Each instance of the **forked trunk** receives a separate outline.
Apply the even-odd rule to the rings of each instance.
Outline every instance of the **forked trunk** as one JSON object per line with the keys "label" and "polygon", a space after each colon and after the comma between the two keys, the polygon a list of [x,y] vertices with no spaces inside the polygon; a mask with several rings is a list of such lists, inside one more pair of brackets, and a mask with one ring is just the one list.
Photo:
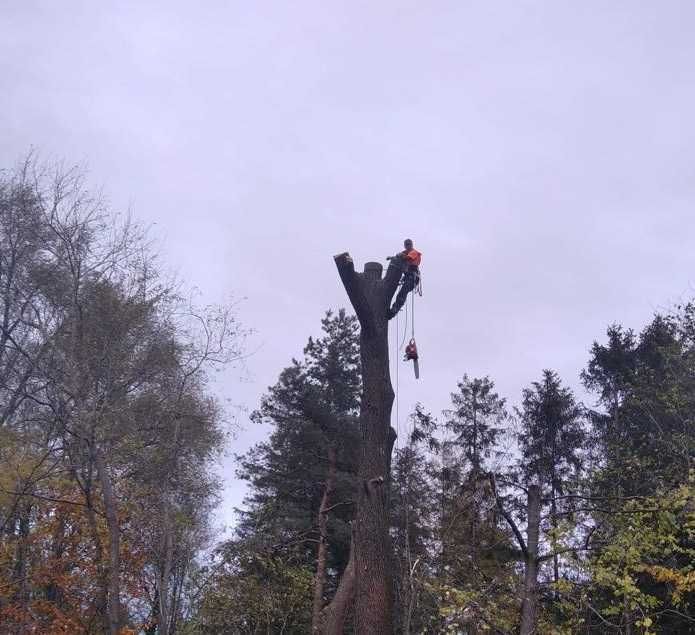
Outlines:
{"label": "forked trunk", "polygon": [[336,266],[361,325],[360,343],[363,389],[360,410],[360,424],[361,442],[358,472],[359,488],[353,538],[356,584],[355,607],[355,625],[357,633],[387,635],[393,632],[393,551],[388,519],[391,455],[395,434],[390,424],[394,394],[390,379],[387,311],[403,270],[393,260],[385,276],[382,280],[382,266],[378,263],[367,263],[362,274],[355,272],[353,261],[347,253],[335,257]]}

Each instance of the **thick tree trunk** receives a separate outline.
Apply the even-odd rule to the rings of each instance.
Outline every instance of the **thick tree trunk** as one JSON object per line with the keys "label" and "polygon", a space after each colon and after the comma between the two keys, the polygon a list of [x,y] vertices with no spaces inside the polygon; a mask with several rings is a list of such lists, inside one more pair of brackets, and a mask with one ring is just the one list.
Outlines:
{"label": "thick tree trunk", "polygon": [[528,509],[527,548],[525,568],[524,585],[520,635],[532,635],[536,630],[536,613],[538,577],[538,557],[540,522],[541,502],[540,489],[538,485],[530,485],[528,492]]}
{"label": "thick tree trunk", "polygon": [[117,504],[110,476],[107,470],[103,456],[98,448],[94,449],[94,458],[101,487],[109,538],[108,594],[107,605],[110,635],[118,635],[121,627],[120,606],[120,530],[118,521]]}
{"label": "thick tree trunk", "polygon": [[317,569],[315,575],[312,620],[312,632],[316,634],[321,632],[321,621],[327,562],[328,544],[328,512],[331,496],[335,488],[336,472],[336,449],[329,445],[328,452],[328,468],[325,485],[318,516],[319,536],[319,544],[317,558]]}
{"label": "thick tree trunk", "polygon": [[360,342],[363,388],[360,411],[361,444],[358,473],[360,483],[354,525],[354,549],[356,582],[355,611],[356,632],[360,634],[377,633],[387,635],[393,632],[393,557],[388,518],[391,453],[395,434],[390,425],[391,411],[394,397],[389,368],[387,312],[403,269],[393,260],[382,280],[382,266],[377,263],[367,263],[362,274],[355,272],[353,261],[347,253],[335,257],[337,268],[361,326]]}

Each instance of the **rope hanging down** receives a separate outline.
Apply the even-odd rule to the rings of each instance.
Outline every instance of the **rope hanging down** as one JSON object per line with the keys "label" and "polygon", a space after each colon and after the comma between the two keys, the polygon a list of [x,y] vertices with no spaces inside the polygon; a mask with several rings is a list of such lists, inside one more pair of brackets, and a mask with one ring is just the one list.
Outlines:
{"label": "rope hanging down", "polygon": [[[415,294],[416,292],[421,294],[421,284],[419,279],[416,288],[414,288],[411,294],[411,338],[405,349],[404,361],[413,361],[416,380],[419,378],[419,357],[415,337]],[[406,312],[407,310],[407,303],[406,305]]]}
{"label": "rope hanging down", "polygon": [[[413,361],[416,380],[419,379],[419,371],[418,354],[415,339],[415,293],[422,297],[422,284],[420,278],[411,294],[410,321],[411,333],[411,337],[409,342],[405,349],[404,361]],[[408,322],[409,317],[408,304],[404,304],[405,312],[405,322],[402,337],[401,336],[399,321],[399,313],[396,313],[394,342],[395,346],[395,357],[396,360],[403,349],[407,335],[409,323]],[[396,448],[400,447],[401,432],[399,394],[399,386],[400,382],[399,373],[399,364],[396,362],[395,377],[396,427]],[[406,425],[406,430],[410,427],[414,427],[414,421],[411,421],[411,426]],[[412,430],[408,432],[411,434]]]}
{"label": "rope hanging down", "polygon": [[[399,404],[399,366],[398,361],[396,361],[395,377],[396,381],[395,395],[396,407],[396,447],[399,448],[401,436],[400,427]],[[396,314],[395,331],[394,343],[396,348],[394,358],[398,360],[400,349],[398,340],[400,335],[398,314]]]}

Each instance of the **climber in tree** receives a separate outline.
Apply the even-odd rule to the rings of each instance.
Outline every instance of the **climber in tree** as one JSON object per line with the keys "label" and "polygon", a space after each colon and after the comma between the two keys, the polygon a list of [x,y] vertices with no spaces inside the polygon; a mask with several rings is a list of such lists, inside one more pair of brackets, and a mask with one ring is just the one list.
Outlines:
{"label": "climber in tree", "polygon": [[407,238],[404,242],[404,250],[392,258],[388,259],[398,259],[402,264],[404,270],[401,287],[392,306],[387,313],[387,318],[390,320],[398,313],[404,304],[408,294],[416,288],[420,278],[419,266],[421,262],[422,254],[413,248],[413,241]]}

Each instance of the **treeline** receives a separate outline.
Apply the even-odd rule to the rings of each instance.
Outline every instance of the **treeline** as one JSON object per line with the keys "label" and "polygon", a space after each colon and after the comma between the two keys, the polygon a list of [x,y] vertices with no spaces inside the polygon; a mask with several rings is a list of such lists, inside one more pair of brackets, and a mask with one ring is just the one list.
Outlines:
{"label": "treeline", "polygon": [[[451,407],[436,417],[419,405],[412,414],[407,438],[400,439],[394,454],[391,479],[391,533],[394,545],[393,576],[397,599],[394,620],[400,633],[695,633],[695,427],[695,307],[687,304],[670,315],[658,315],[638,334],[614,324],[603,341],[594,343],[580,380],[593,396],[594,408],[585,407],[555,372],[547,370],[523,392],[517,408],[509,408],[490,378],[463,377],[451,395]],[[273,427],[269,439],[239,457],[239,475],[250,485],[235,537],[221,545],[198,609],[196,628],[203,633],[289,633],[336,632],[335,612],[341,613],[339,627],[351,633],[350,598],[341,597],[340,577],[351,575],[350,526],[355,499],[360,379],[357,320],[342,311],[325,315],[322,336],[308,341],[302,360],[292,360],[252,417]]]}
{"label": "treeline", "polygon": [[238,357],[243,335],[228,307],[197,308],[160,274],[147,234],[133,222],[110,213],[102,201],[87,190],[80,170],[41,166],[32,157],[15,169],[0,174],[0,514],[0,633],[178,633],[190,618],[200,566],[195,556],[211,541],[211,513],[218,501],[220,487],[211,468],[225,442],[224,412],[208,387],[208,374]]}
{"label": "treeline", "polygon": [[[238,476],[249,484],[233,537],[215,546],[211,518],[221,490],[213,468],[226,443],[226,414],[211,390],[210,374],[240,358],[244,336],[229,306],[197,308],[161,271],[146,234],[136,223],[113,214],[86,187],[78,169],[41,168],[32,158],[0,176],[0,545],[0,632],[15,634],[240,634],[353,632],[353,577],[370,573],[356,571],[351,533],[359,482],[361,370],[358,321],[343,311],[326,313],[320,337],[308,339],[302,359],[290,361],[250,418],[271,428],[269,438],[238,457]],[[395,593],[394,623],[400,633],[695,633],[695,426],[695,305],[686,305],[654,318],[639,334],[615,324],[591,349],[581,380],[593,398],[585,407],[556,373],[547,370],[521,394],[516,408],[499,395],[491,378],[462,375],[444,412],[434,415],[418,404],[397,441],[386,483],[393,553],[383,565],[392,574]]]}

